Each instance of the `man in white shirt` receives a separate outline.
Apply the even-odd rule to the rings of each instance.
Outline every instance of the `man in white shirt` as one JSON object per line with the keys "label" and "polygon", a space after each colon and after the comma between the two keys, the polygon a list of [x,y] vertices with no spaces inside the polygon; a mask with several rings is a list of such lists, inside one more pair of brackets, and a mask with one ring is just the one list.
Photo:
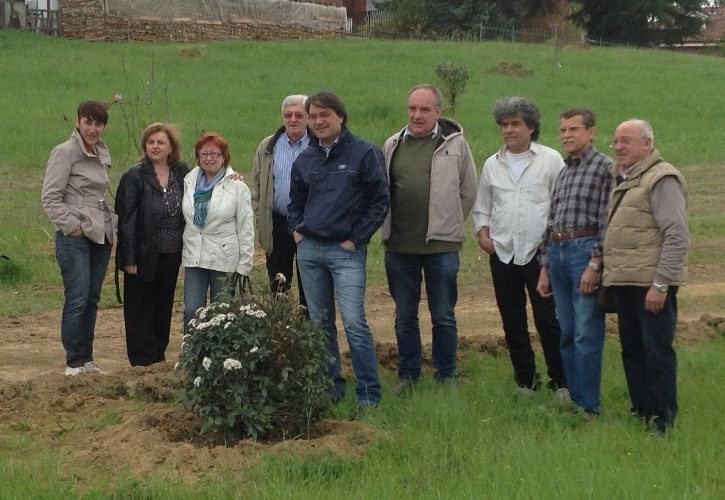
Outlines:
{"label": "man in white shirt", "polygon": [[472,214],[480,245],[483,251],[490,255],[490,267],[497,302],[517,385],[524,390],[538,390],[542,382],[535,365],[535,357],[531,344],[526,311],[526,292],[531,302],[535,325],[542,345],[550,379],[547,386],[563,399],[568,397],[559,347],[560,331],[552,297],[542,298],[536,290],[540,269],[537,257],[545,230],[555,181],[559,172],[564,166],[563,157],[554,150],[536,143],[540,132],[540,111],[530,100],[520,97],[508,97],[496,101],[493,115],[502,132],[504,145],[498,152],[487,159],[484,165]]}

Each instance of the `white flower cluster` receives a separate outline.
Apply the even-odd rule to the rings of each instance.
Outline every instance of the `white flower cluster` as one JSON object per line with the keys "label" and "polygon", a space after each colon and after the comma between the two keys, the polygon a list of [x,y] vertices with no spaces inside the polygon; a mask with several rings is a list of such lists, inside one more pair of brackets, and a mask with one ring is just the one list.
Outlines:
{"label": "white flower cluster", "polygon": [[240,312],[249,316],[259,318],[263,318],[267,317],[266,313],[262,310],[258,309],[255,309],[248,305],[244,305],[240,307]]}
{"label": "white flower cluster", "polygon": [[197,376],[193,382],[195,387],[199,387],[201,384],[202,380],[201,376]]}
{"label": "white flower cluster", "polygon": [[[236,315],[232,313],[220,313],[211,318],[208,322],[197,323],[193,326],[198,330],[205,330],[211,328],[215,326],[219,326],[235,319]],[[226,324],[224,328],[227,328]]]}
{"label": "white flower cluster", "polygon": [[277,273],[274,279],[280,283],[286,283],[287,280],[286,280],[285,276],[281,273]]}
{"label": "white flower cluster", "polygon": [[259,349],[260,348],[256,346],[251,349],[250,349],[249,353],[256,353]]}
{"label": "white flower cluster", "polygon": [[223,366],[224,370],[228,371],[233,370],[238,370],[242,368],[242,366],[241,362],[237,360],[232,358],[228,358],[223,362]]}
{"label": "white flower cluster", "polygon": [[207,308],[203,307],[201,307],[195,311],[195,316],[197,316],[200,320],[204,320],[206,318]]}
{"label": "white flower cluster", "polygon": [[202,362],[202,365],[206,371],[209,371],[210,367],[211,367],[212,361],[209,357],[205,357]]}

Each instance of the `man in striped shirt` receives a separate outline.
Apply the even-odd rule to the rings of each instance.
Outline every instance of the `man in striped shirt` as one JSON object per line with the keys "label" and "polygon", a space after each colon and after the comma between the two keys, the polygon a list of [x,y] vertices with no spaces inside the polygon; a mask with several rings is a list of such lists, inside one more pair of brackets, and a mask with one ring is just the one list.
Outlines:
{"label": "man in striped shirt", "polygon": [[561,329],[560,349],[568,388],[573,402],[591,416],[600,412],[601,371],[605,328],[605,315],[597,306],[596,294],[602,269],[602,249],[612,180],[608,170],[613,160],[596,150],[591,143],[595,134],[595,115],[590,109],[574,108],[566,111],[560,115],[559,128],[562,147],[569,155],[565,160],[566,165],[557,178],[547,224],[547,230],[540,258],[541,269],[537,290],[544,298],[554,297]]}
{"label": "man in striped shirt", "polygon": [[[253,164],[251,192],[259,242],[266,254],[266,265],[272,293],[285,292],[289,289],[291,283],[296,246],[287,222],[291,170],[296,157],[309,145],[311,133],[308,128],[308,121],[304,107],[307,95],[290,95],[284,99],[281,108],[283,125],[272,135],[265,138],[257,148]],[[307,306],[302,284],[297,271],[300,305]],[[284,275],[284,280],[279,279],[278,274]]]}
{"label": "man in striped shirt", "polygon": [[536,257],[544,234],[555,180],[564,163],[560,154],[552,149],[537,143],[540,131],[540,111],[528,98],[508,97],[495,102],[494,116],[504,139],[503,147],[485,161],[472,214],[480,246],[490,257],[490,267],[498,308],[501,315],[505,337],[513,366],[515,380],[523,393],[539,389],[542,381],[536,370],[535,357],[531,343],[526,311],[527,291],[532,307],[535,325],[541,341],[550,379],[547,386],[556,392],[558,397],[568,397],[559,348],[560,333],[553,299],[539,296],[536,290],[540,268]]}

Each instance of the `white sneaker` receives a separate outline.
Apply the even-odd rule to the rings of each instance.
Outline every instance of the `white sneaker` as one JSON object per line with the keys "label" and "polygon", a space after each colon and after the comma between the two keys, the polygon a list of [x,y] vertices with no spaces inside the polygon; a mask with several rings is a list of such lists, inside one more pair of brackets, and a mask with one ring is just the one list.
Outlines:
{"label": "white sneaker", "polygon": [[66,367],[64,375],[68,376],[75,376],[86,372],[86,369],[82,366],[80,367]]}
{"label": "white sneaker", "polygon": [[101,369],[94,361],[90,361],[85,363],[83,367],[85,372],[94,372],[99,374],[104,375],[107,373]]}
{"label": "white sneaker", "polygon": [[554,395],[557,400],[558,401],[562,403],[569,403],[572,401],[570,393],[568,389],[566,388],[560,388],[555,391]]}
{"label": "white sneaker", "polygon": [[537,393],[533,389],[526,387],[518,386],[516,389],[518,394],[522,396],[527,397],[533,396]]}

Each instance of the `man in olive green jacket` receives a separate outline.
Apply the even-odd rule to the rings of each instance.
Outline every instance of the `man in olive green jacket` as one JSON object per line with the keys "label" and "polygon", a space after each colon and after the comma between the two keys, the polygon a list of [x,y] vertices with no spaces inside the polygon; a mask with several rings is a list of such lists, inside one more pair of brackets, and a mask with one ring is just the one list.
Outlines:
{"label": "man in olive green jacket", "polygon": [[632,119],[617,127],[612,145],[617,158],[610,171],[617,178],[609,206],[608,227],[604,241],[604,263],[603,284],[611,288],[617,313],[623,363],[634,414],[645,421],[648,427],[662,434],[673,425],[677,412],[676,377],[676,356],[673,345],[677,321],[677,289],[684,283],[689,235],[687,223],[687,186],[684,178],[678,170],[663,159],[653,145],[652,125],[642,120]]}
{"label": "man in olive green jacket", "polygon": [[[308,122],[304,107],[306,95],[290,95],[284,99],[281,109],[283,124],[275,133],[263,139],[257,148],[253,164],[251,189],[252,195],[252,203],[259,242],[266,254],[266,264],[271,291],[275,293],[289,290],[292,277],[296,245],[288,228],[287,217],[287,206],[289,202],[290,171],[298,154],[306,148],[312,135],[308,128]],[[300,304],[306,307],[306,302],[298,270],[297,275]],[[279,274],[285,278],[280,279]]]}

